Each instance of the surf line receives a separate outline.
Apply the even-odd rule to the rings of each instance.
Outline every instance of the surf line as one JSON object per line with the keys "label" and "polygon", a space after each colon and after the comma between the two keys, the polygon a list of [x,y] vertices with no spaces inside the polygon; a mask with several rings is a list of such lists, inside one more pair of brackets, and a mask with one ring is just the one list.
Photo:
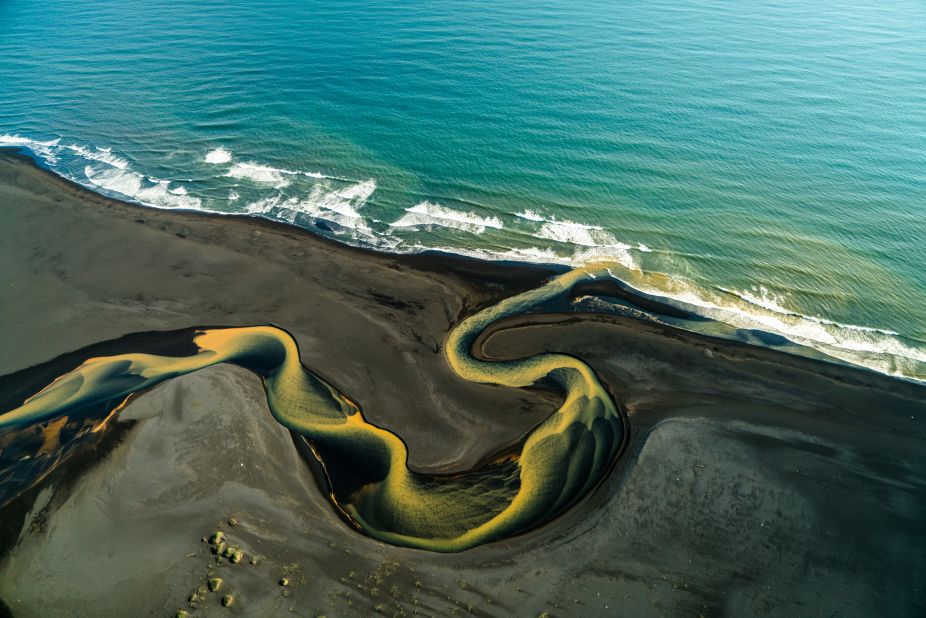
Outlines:
{"label": "surf line", "polygon": [[445,358],[457,376],[472,382],[519,388],[535,385],[552,389],[565,396],[561,406],[528,434],[519,451],[509,451],[467,472],[449,475],[421,474],[408,468],[406,444],[396,435],[367,421],[357,403],[302,365],[296,342],[288,332],[271,326],[221,328],[195,331],[192,338],[199,351],[190,356],[175,357],[136,353],[90,358],[72,371],[61,376],[13,410],[0,415],[0,429],[43,422],[67,415],[74,408],[127,398],[164,381],[221,363],[232,363],[261,376],[270,412],[278,422],[305,439],[319,460],[329,484],[329,499],[362,533],[386,543],[439,552],[456,552],[528,531],[564,513],[597,486],[619,454],[624,439],[624,423],[618,407],[591,367],[577,357],[548,352],[516,360],[480,360],[472,355],[473,344],[489,325],[569,293],[577,283],[609,274],[604,266],[576,269],[557,276],[541,287],[509,297],[462,320],[449,334],[444,349]]}

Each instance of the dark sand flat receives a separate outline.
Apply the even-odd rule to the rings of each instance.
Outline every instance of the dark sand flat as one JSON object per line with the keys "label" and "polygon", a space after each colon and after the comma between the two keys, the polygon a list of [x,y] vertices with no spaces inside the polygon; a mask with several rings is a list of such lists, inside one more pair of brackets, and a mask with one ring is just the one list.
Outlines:
{"label": "dark sand flat", "polygon": [[[165,383],[132,401],[93,454],[67,463],[6,508],[3,517],[0,598],[16,616],[173,614],[181,607],[196,615],[469,615],[507,616],[750,615],[919,616],[926,606],[926,388],[864,371],[701,336],[616,315],[519,317],[495,326],[477,343],[477,351],[492,358],[516,358],[546,350],[575,354],[595,368],[627,412],[630,437],[614,470],[591,496],[563,517],[528,534],[449,556],[399,548],[372,541],[349,528],[331,509],[287,431],[270,417],[258,378],[238,367],[218,366]],[[545,392],[474,385],[456,379],[440,352],[449,328],[476,308],[546,280],[553,270],[488,264],[439,256],[397,257],[347,248],[308,233],[263,221],[141,208],[97,196],[38,169],[25,159],[0,156],[0,375],[18,372],[83,347],[132,333],[214,325],[276,324],[295,335],[305,364],[360,402],[367,417],[404,437],[414,466],[425,471],[460,471],[517,440],[554,409],[557,400]],[[243,564],[216,563],[201,538],[220,528],[246,552]],[[190,610],[187,600],[212,572],[225,582]],[[218,603],[225,591],[237,597],[230,609]]]}

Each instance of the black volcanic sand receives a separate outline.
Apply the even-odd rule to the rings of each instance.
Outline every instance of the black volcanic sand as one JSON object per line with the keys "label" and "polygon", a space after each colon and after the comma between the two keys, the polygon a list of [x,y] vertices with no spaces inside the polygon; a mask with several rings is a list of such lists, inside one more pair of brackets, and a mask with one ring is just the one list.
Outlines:
{"label": "black volcanic sand", "polygon": [[[539,315],[498,323],[477,342],[477,352],[491,358],[514,358],[546,350],[575,354],[595,368],[628,413],[630,436],[626,452],[600,488],[565,516],[529,534],[452,555],[395,548],[351,531],[330,507],[288,432],[270,417],[258,378],[226,364],[170,381],[134,399],[91,451],[66,461],[40,484],[6,506],[0,518],[0,599],[15,616],[174,615],[181,608],[195,615],[457,615],[518,616],[759,615],[918,616],[926,613],[926,389],[869,372],[682,332],[654,323],[613,316]],[[496,265],[435,255],[400,257],[350,249],[298,230],[258,220],[139,208],[93,194],[53,176],[18,156],[0,156],[0,369],[1,400],[15,399],[28,381],[76,360],[68,356],[30,372],[22,370],[88,346],[134,333],[214,325],[276,324],[296,336],[304,363],[360,403],[369,419],[394,431],[409,443],[412,466],[425,471],[461,471],[517,440],[554,409],[557,402],[546,392],[475,385],[455,379],[439,350],[449,328],[474,309],[546,280],[552,269]],[[245,553],[239,565],[215,557],[202,539],[219,529]],[[221,588],[189,606],[189,597],[212,576],[224,579]],[[235,596],[230,608],[220,606],[223,594]]]}

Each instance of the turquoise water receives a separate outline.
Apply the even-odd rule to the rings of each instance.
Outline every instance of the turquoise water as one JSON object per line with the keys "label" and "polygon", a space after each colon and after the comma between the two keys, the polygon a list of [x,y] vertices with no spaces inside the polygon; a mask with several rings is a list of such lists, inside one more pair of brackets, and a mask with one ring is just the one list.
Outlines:
{"label": "turquoise water", "polygon": [[602,257],[615,259],[620,276],[736,326],[774,331],[832,355],[893,373],[926,378],[926,4],[920,2],[565,1],[394,1],[136,2],[52,0],[41,3],[0,1],[0,143],[28,145],[57,172],[106,193],[158,206],[252,213],[309,227],[352,243],[399,251],[438,248],[496,258],[575,263]]}

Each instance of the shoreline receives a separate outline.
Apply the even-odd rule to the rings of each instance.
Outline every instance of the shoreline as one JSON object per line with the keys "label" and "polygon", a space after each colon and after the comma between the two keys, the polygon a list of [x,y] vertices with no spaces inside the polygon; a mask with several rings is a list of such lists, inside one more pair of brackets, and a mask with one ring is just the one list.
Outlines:
{"label": "shoreline", "polygon": [[[812,605],[863,617],[879,609],[910,616],[926,605],[926,593],[917,588],[926,541],[922,534],[926,387],[876,372],[706,335],[626,314],[579,314],[556,305],[495,323],[473,343],[478,358],[521,359],[551,351],[585,361],[627,415],[625,450],[597,489],[560,517],[524,534],[448,556],[384,545],[352,531],[332,510],[288,432],[271,418],[259,378],[237,367],[223,364],[167,382],[135,398],[109,426],[121,439],[72,476],[70,464],[58,467],[10,514],[9,547],[0,558],[0,598],[17,615],[42,615],[79,606],[98,610],[183,608],[207,568],[217,569],[236,592],[241,610],[271,616],[284,600],[317,613],[371,613],[379,606],[441,615],[459,610],[490,616],[523,612],[580,615],[608,603],[634,614],[654,613],[654,607],[739,614],[770,604],[792,614]],[[466,316],[556,274],[531,265],[511,267],[456,258],[371,253],[277,222],[147,208],[106,198],[34,166],[28,158],[0,156],[0,199],[6,223],[0,231],[3,321],[0,325],[0,394],[16,399],[27,375],[48,377],[119,340],[128,350],[163,333],[212,325],[274,324],[294,336],[302,363],[357,401],[371,421],[403,438],[412,468],[430,473],[468,470],[508,444],[515,444],[561,403],[551,392],[463,382],[448,369],[442,350],[451,328]],[[200,539],[218,528],[261,559],[258,565],[217,564]],[[0,432],[0,458],[42,449],[45,433],[41,430],[19,444]],[[308,576],[281,596],[279,573],[293,563]],[[84,559],[102,555],[89,582]],[[162,353],[184,351],[165,342]]]}
{"label": "shoreline", "polygon": [[[509,260],[492,260],[434,249],[408,253],[394,252],[379,248],[353,245],[300,226],[257,215],[177,208],[159,207],[108,196],[58,174],[26,146],[0,147],[0,156],[24,161],[47,175],[52,181],[62,183],[74,191],[107,200],[143,214],[153,212],[170,212],[193,218],[199,217],[211,221],[229,220],[280,232],[285,235],[301,235],[308,240],[356,255],[399,262],[416,269],[437,272],[451,270],[492,285],[510,285],[513,294],[536,286],[543,279],[576,267],[555,263],[529,262]],[[726,333],[721,335],[699,333],[676,322],[669,327],[713,340],[738,343],[828,364],[862,370],[892,379],[917,385],[926,385],[926,380],[902,374],[890,373],[856,362],[831,356],[825,352],[791,340],[771,331],[738,329],[723,322],[676,306],[670,302],[671,298],[661,299],[632,287],[628,282],[618,279],[619,284],[602,287],[592,282],[584,285],[589,294],[610,296],[629,302],[635,307],[658,318],[665,317],[719,325]],[[742,333],[756,334],[750,341],[737,341]],[[596,315],[586,311],[585,316]]]}
{"label": "shoreline", "polygon": [[505,260],[490,260],[434,249],[411,253],[391,252],[382,248],[357,246],[321,234],[304,227],[257,215],[238,213],[225,213],[207,210],[161,207],[109,196],[96,191],[57,173],[26,146],[18,147],[0,147],[0,158],[9,158],[26,162],[49,177],[52,181],[61,183],[77,193],[82,193],[118,204],[123,208],[134,209],[141,213],[160,212],[170,212],[189,217],[200,217],[212,221],[231,220],[250,225],[261,226],[287,234],[302,234],[313,242],[322,243],[346,252],[386,259],[408,260],[410,265],[420,268],[428,268],[430,259],[434,259],[438,263],[431,265],[435,270],[448,266],[476,276],[488,277],[493,283],[493,268],[498,266],[514,272],[502,273],[517,281],[517,275],[524,272],[542,272],[544,277],[570,270],[570,266],[552,263],[540,263]]}

